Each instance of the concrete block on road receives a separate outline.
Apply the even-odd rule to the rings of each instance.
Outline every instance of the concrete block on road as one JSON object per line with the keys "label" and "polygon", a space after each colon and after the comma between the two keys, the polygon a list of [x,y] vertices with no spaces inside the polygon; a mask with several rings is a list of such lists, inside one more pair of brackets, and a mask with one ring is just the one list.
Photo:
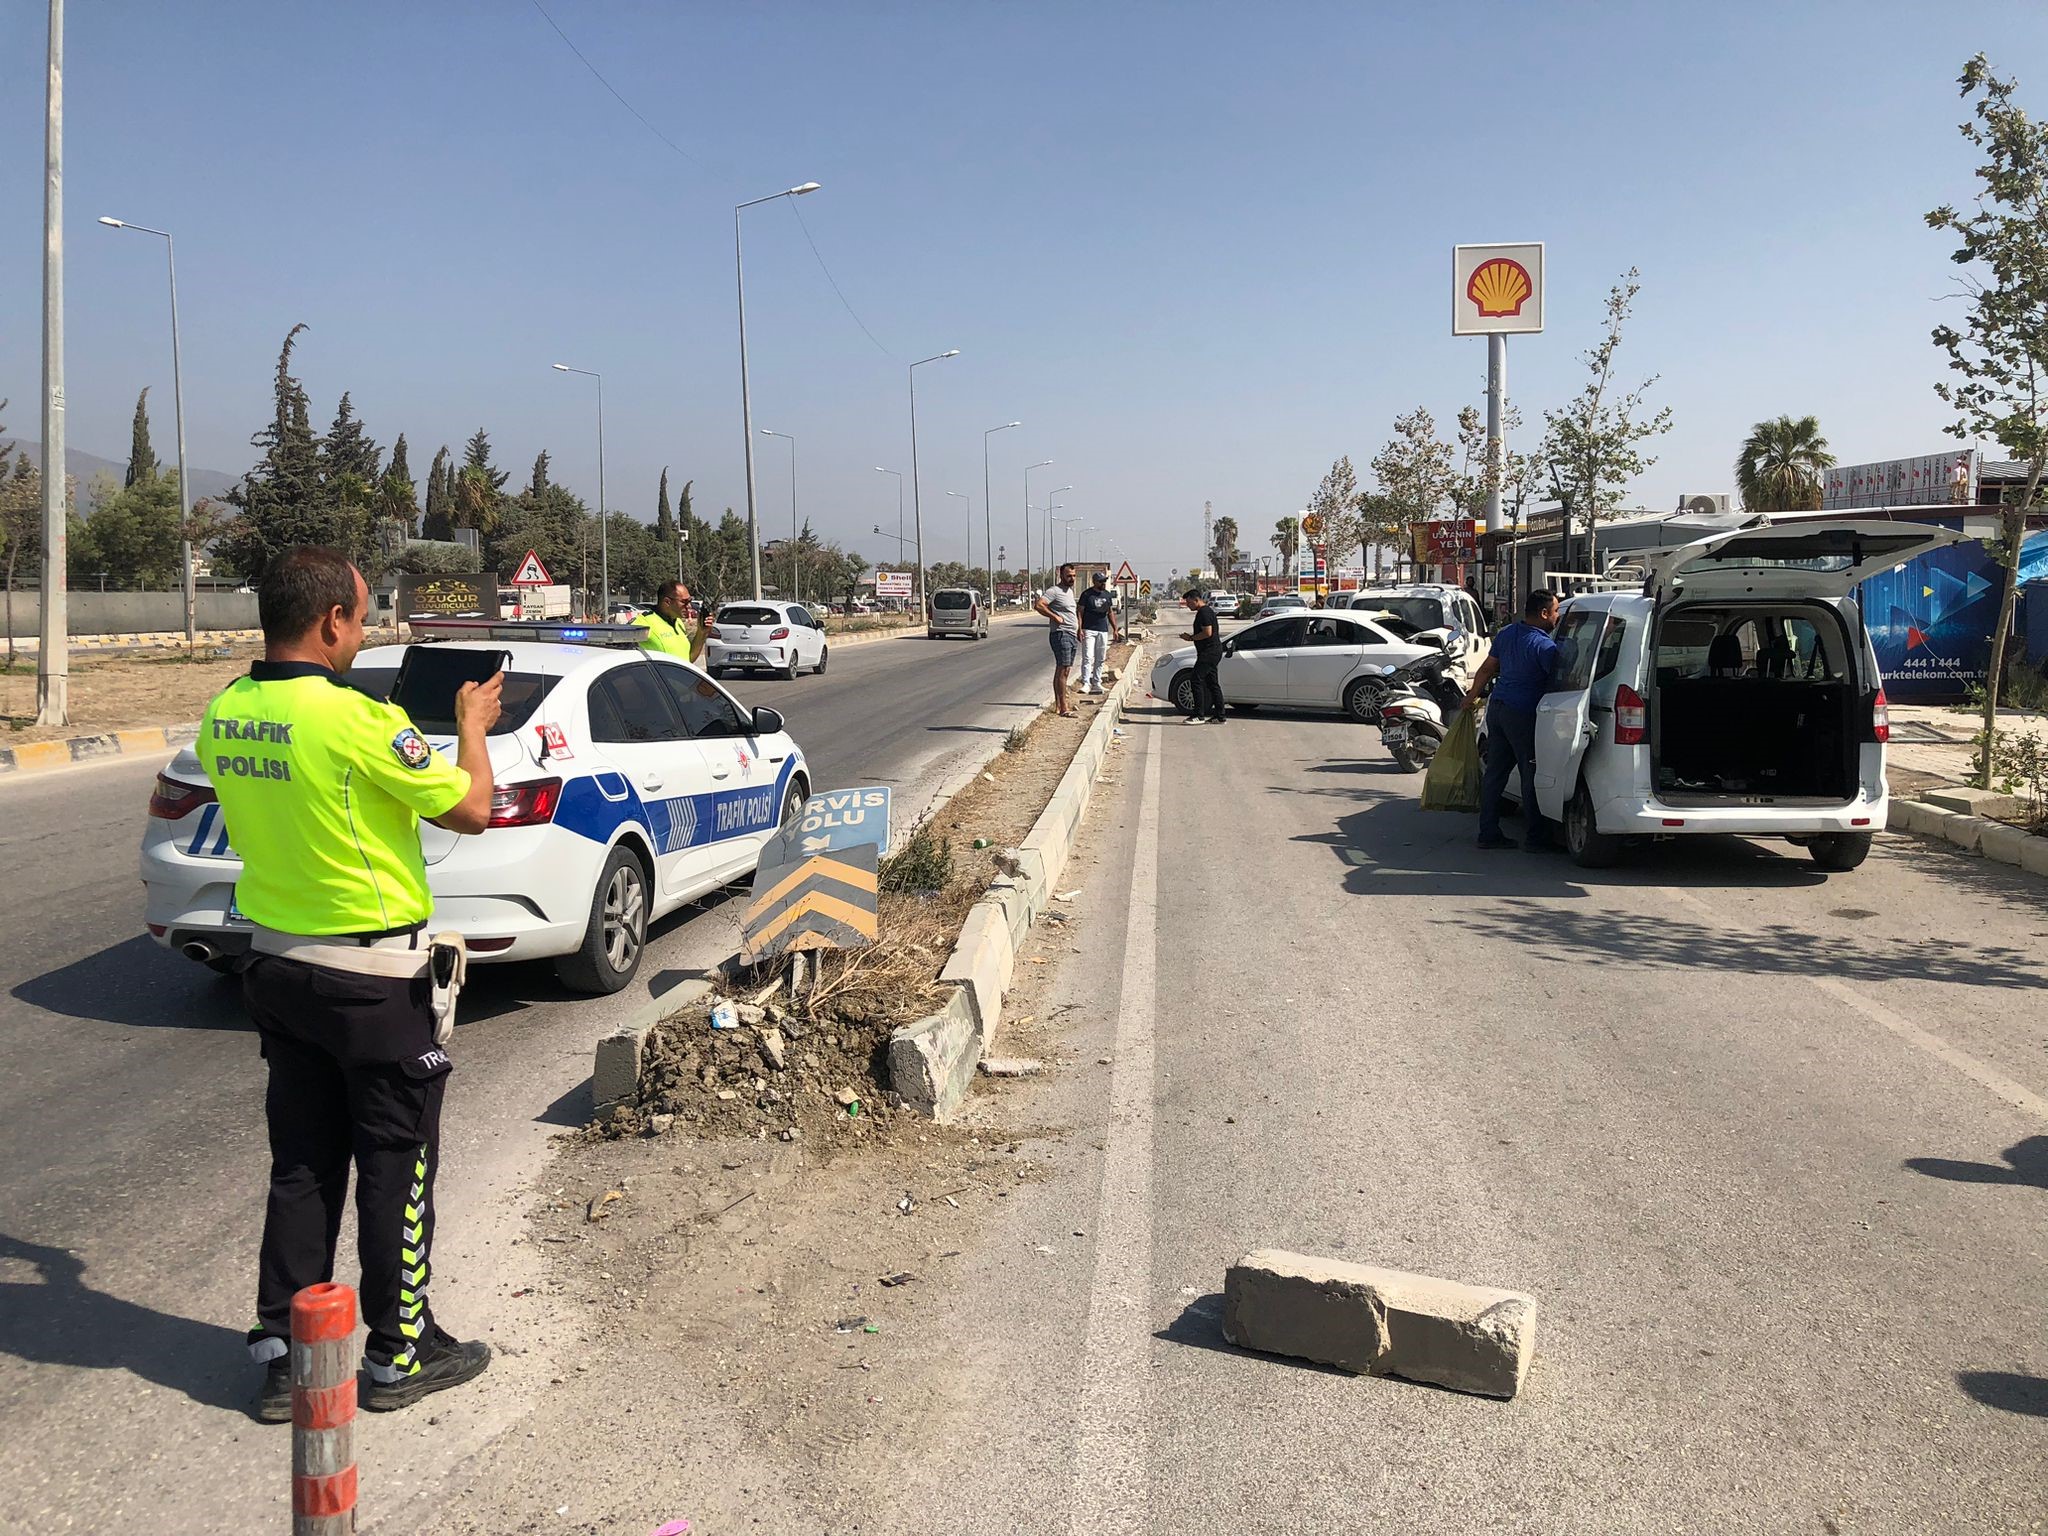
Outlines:
{"label": "concrete block on road", "polygon": [[1956,813],[1947,813],[1940,827],[1940,834],[1954,845],[1968,851],[1980,850],[1983,833],[1986,827],[1993,824],[1971,815]]}
{"label": "concrete block on road", "polygon": [[948,1120],[968,1093],[982,1051],[981,1036],[965,988],[956,988],[945,1009],[894,1032],[889,1041],[887,1055],[891,1086],[903,1099],[906,1107],[935,1120]]}
{"label": "concrete block on road", "polygon": [[1939,808],[1964,814],[1995,819],[2013,813],[2019,807],[2016,797],[1998,791],[1963,787],[1952,787],[1923,791],[1920,798],[1926,803]]}
{"label": "concrete block on road", "polygon": [[992,1043],[1000,1016],[1002,1000],[1012,978],[1015,954],[1008,917],[1001,903],[983,898],[969,910],[956,943],[939,974],[939,981],[959,984],[967,990],[985,1050]]}
{"label": "concrete block on road", "polygon": [[2030,835],[2019,827],[1993,823],[1982,829],[1980,847],[1985,857],[2008,865],[2020,866],[2025,843],[2031,840]]}
{"label": "concrete block on road", "polygon": [[2048,836],[2029,836],[2020,847],[2019,863],[2021,868],[2031,873],[2048,876]]}
{"label": "concrete block on road", "polygon": [[1225,1338],[1241,1347],[1303,1358],[1365,1374],[1393,1375],[1480,1395],[1511,1399],[1522,1386],[1533,1350],[1537,1303],[1525,1294],[1365,1265],[1274,1250],[1258,1250],[1238,1261],[1225,1276]]}

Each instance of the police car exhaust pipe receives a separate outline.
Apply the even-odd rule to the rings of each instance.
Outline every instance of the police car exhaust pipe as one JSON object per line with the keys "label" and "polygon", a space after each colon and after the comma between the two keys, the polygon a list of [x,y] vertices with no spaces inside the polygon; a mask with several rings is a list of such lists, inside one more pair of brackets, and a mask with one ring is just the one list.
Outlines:
{"label": "police car exhaust pipe", "polygon": [[218,946],[208,942],[197,940],[190,940],[180,946],[180,952],[187,958],[200,963],[207,963],[219,957],[221,952]]}

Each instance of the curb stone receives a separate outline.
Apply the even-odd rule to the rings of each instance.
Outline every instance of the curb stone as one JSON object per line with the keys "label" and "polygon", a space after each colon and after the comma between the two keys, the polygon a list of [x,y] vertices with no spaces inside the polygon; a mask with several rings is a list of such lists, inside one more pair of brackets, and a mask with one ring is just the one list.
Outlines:
{"label": "curb stone", "polygon": [[198,736],[198,722],[171,726],[131,729],[0,748],[0,776],[36,774],[97,762],[114,756],[150,754],[191,744]]}
{"label": "curb stone", "polygon": [[684,982],[644,1003],[615,1030],[597,1041],[591,1085],[594,1114],[601,1119],[620,1106],[637,1104],[643,1049],[648,1035],[656,1025],[690,1007],[704,1002],[714,990],[710,980],[700,979]]}
{"label": "curb stone", "polygon": [[1015,853],[1014,873],[998,878],[970,910],[939,978],[955,987],[944,1009],[893,1033],[887,1050],[892,1085],[910,1107],[940,1122],[951,1118],[969,1091],[979,1062],[994,1044],[1004,996],[1013,978],[1016,955],[1034,921],[1044,913],[1071,854],[1101,766],[1142,666],[1142,647],[1135,647],[1053,794]]}
{"label": "curb stone", "polygon": [[1888,829],[1936,840],[2037,875],[2048,875],[2048,837],[2029,834],[2020,828],[1920,800],[1898,799],[1892,800]]}

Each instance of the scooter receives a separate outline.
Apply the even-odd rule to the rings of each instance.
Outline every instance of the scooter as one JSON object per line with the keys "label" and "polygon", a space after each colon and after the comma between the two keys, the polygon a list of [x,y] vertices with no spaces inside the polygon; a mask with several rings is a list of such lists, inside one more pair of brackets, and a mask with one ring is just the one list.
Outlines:
{"label": "scooter", "polygon": [[1463,706],[1464,690],[1450,675],[1456,659],[1448,655],[1432,655],[1406,663],[1395,672],[1380,703],[1381,740],[1400,771],[1411,773],[1426,770],[1441,746],[1450,719]]}

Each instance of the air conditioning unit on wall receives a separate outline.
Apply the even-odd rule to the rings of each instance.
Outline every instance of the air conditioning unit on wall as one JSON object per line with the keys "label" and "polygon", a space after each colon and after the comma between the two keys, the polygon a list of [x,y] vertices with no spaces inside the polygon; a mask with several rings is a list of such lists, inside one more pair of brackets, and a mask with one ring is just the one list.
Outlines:
{"label": "air conditioning unit on wall", "polygon": [[1731,494],[1717,493],[1715,494],[1687,495],[1680,498],[1678,510],[1682,513],[1702,515],[1713,514],[1724,514],[1738,509],[1734,498]]}

